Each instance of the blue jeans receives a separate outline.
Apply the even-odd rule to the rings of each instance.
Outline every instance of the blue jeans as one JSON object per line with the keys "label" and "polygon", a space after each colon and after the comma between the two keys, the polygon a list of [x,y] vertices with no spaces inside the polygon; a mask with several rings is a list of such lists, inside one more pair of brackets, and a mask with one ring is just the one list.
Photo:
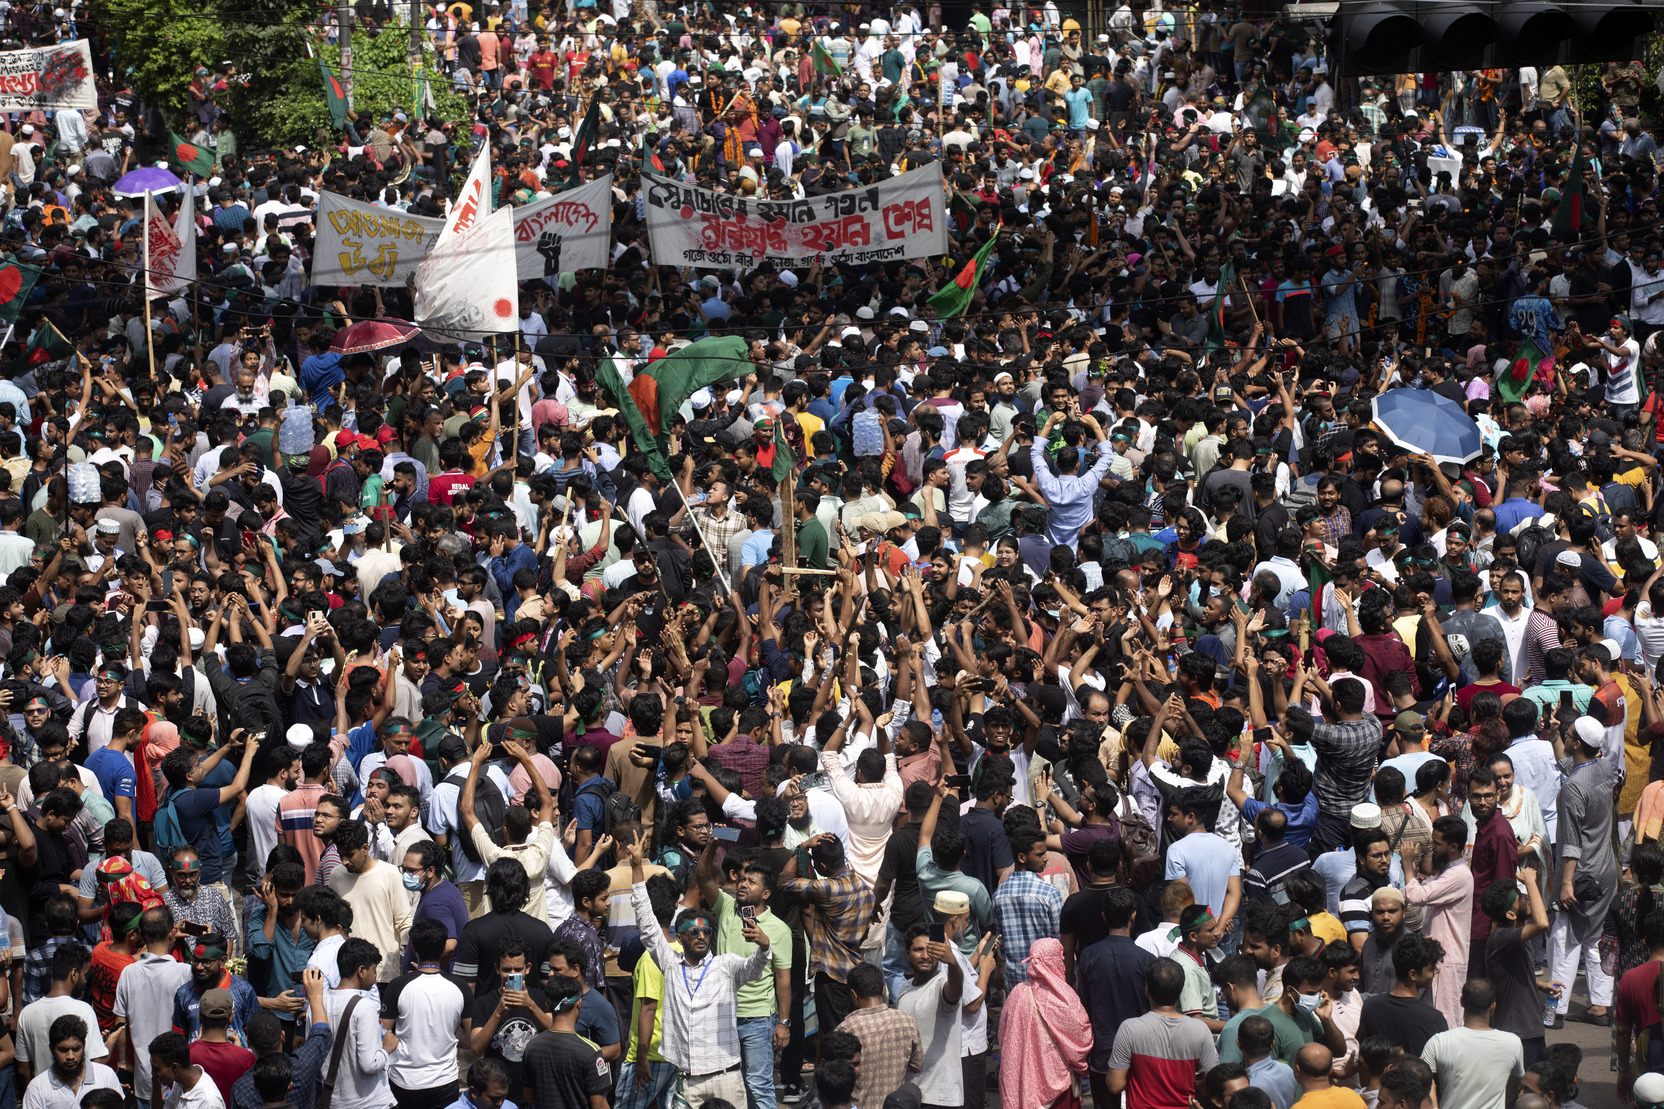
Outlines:
{"label": "blue jeans", "polygon": [[891,1002],[895,1003],[899,998],[909,970],[903,933],[898,930],[893,923],[888,923],[886,930],[886,936],[882,968],[888,988]]}
{"label": "blue jeans", "polygon": [[776,1109],[774,1078],[774,1063],[773,1030],[776,1019],[772,1016],[737,1018],[737,1028],[747,1092],[748,1109]]}
{"label": "blue jeans", "polygon": [[635,1080],[637,1069],[634,1061],[625,1061],[620,1064],[617,1091],[616,1109],[668,1109],[671,1093],[674,1087],[677,1071],[673,1064],[666,1062],[649,1062],[648,1066],[651,1081],[646,1091],[638,1090]]}

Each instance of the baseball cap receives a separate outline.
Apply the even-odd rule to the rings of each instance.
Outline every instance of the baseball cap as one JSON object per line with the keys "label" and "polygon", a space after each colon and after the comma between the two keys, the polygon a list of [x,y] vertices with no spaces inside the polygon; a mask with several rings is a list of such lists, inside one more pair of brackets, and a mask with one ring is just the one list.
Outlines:
{"label": "baseball cap", "polygon": [[222,988],[213,988],[205,992],[201,997],[199,1013],[202,1018],[215,1021],[228,1020],[233,1016],[234,1004],[230,991]]}

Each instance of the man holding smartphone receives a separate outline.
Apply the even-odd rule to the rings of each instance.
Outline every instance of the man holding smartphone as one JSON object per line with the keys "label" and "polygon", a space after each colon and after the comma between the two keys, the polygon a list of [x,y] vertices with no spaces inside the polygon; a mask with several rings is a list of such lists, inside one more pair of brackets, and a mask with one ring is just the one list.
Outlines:
{"label": "man holding smartphone", "polygon": [[698,859],[695,875],[701,897],[716,919],[716,953],[749,958],[758,946],[744,935],[748,924],[764,931],[769,938],[770,972],[738,988],[736,1013],[742,1063],[747,1087],[755,1101],[755,1109],[776,1109],[775,1055],[789,1043],[792,955],[791,930],[784,920],[768,908],[778,877],[774,868],[758,860],[748,861],[739,870],[737,879],[727,888],[719,886],[715,872],[715,837],[706,844]]}

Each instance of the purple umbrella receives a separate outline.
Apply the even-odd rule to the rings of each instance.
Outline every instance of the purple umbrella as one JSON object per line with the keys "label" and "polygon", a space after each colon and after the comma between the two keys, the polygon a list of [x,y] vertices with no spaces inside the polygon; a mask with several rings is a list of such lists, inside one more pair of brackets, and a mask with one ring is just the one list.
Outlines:
{"label": "purple umbrella", "polygon": [[131,197],[142,197],[147,190],[156,193],[172,192],[179,189],[183,183],[177,176],[163,166],[140,167],[126,174],[115,183],[112,191],[116,196]]}

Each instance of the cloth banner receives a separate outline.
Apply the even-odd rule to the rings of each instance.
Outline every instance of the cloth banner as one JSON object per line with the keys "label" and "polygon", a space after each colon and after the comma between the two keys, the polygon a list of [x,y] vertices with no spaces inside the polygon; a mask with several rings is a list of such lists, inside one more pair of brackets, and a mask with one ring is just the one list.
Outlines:
{"label": "cloth banner", "polygon": [[933,164],[866,188],[792,201],[772,201],[709,191],[653,174],[644,174],[647,223],[654,264],[743,270],[768,262],[784,265],[842,262],[859,264],[942,255],[947,252],[943,181],[940,164]]}
{"label": "cloth banner", "polygon": [[[404,286],[439,239],[445,220],[417,216],[325,192],[320,192],[312,280],[316,285],[355,285]],[[606,266],[610,259],[612,178],[610,174],[574,190],[510,210],[514,223],[517,271],[520,280],[548,277],[558,272]]]}
{"label": "cloth banner", "polygon": [[607,267],[610,261],[612,209],[612,178],[610,174],[545,199],[514,209],[518,278],[523,281],[554,277],[558,272]]}
{"label": "cloth banner", "polygon": [[519,326],[513,212],[503,208],[473,220],[468,229],[447,237],[416,268],[415,318],[418,325],[449,341],[485,339],[489,335],[516,332]]}
{"label": "cloth banner", "polygon": [[[194,253],[188,261],[184,258],[183,243],[175,227],[162,217],[151,192],[146,191],[143,233],[145,237],[144,264],[146,275],[147,297],[174,293],[194,278],[195,260]],[[192,276],[183,281],[177,279],[188,267]]]}
{"label": "cloth banner", "polygon": [[492,212],[492,197],[489,146],[483,144],[471,167],[470,172],[447,216],[441,238],[448,240],[471,229],[476,222]]}
{"label": "cloth banner", "polygon": [[66,108],[96,110],[98,105],[90,47],[85,39],[44,47],[0,52],[0,112],[50,111]]}

